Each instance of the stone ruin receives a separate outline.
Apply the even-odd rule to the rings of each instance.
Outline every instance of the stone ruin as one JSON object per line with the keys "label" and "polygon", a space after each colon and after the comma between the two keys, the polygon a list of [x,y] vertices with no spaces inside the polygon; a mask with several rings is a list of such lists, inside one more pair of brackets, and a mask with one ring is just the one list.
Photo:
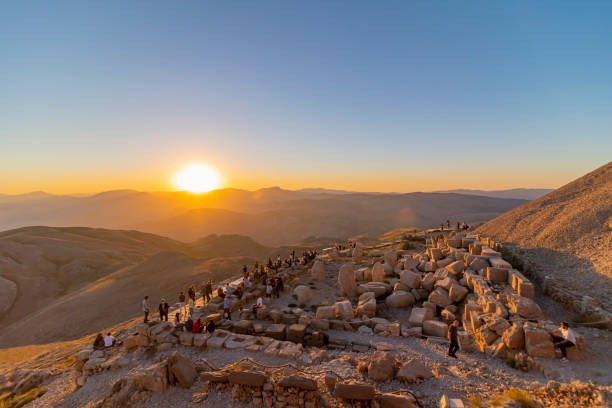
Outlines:
{"label": "stone ruin", "polygon": [[[333,333],[338,330],[393,337],[417,337],[434,341],[446,337],[448,326],[454,320],[460,321],[463,329],[458,332],[460,350],[482,352],[499,358],[512,354],[516,360],[524,360],[537,367],[534,357],[553,358],[557,356],[549,334],[556,326],[545,318],[536,302],[534,285],[519,271],[503,259],[496,243],[489,238],[464,232],[449,231],[430,235],[426,242],[426,248],[420,252],[358,246],[344,251],[328,250],[318,257],[309,271],[304,268],[287,268],[279,272],[291,293],[301,302],[308,302],[313,294],[307,285],[291,285],[292,279],[309,272],[317,280],[326,280],[326,264],[341,264],[337,273],[337,285],[345,297],[330,305],[322,305],[311,311],[296,307],[275,308],[265,304],[255,312],[247,306],[266,293],[263,284],[256,284],[239,299],[232,297],[231,310],[241,310],[241,321],[226,321],[220,312],[223,307],[222,299],[216,297],[203,307],[197,309],[195,317],[216,321],[218,329],[212,334],[196,334],[178,331],[168,322],[141,323],[125,338],[123,348],[127,351],[141,350],[170,351],[178,344],[199,349],[241,350],[282,357],[306,366],[327,359],[326,348],[362,352],[378,348],[370,339],[349,341]],[[378,394],[372,384],[343,381],[327,373],[324,378],[296,373],[280,376],[265,370],[212,370],[208,367],[184,368],[194,364],[174,354],[170,359],[131,371],[124,382],[138,383],[141,390],[160,391],[174,384],[189,386],[197,376],[210,387],[231,390],[233,398],[268,407],[305,407],[330,406],[321,403],[326,391],[347,406],[409,407],[418,405],[413,395]],[[432,371],[415,360],[400,365],[379,348],[362,370],[373,380],[412,382],[430,378]],[[82,385],[88,376],[105,369],[123,368],[126,364],[124,356],[105,357],[104,352],[85,349],[76,355],[77,384]],[[570,360],[587,356],[585,339],[576,333],[578,344],[567,350]],[[381,309],[407,314],[407,325],[378,316]]]}

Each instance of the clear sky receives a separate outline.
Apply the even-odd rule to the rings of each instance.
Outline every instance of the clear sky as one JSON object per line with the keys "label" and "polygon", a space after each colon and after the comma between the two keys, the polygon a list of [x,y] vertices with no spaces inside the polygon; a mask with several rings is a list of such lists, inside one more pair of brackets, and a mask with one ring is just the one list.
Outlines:
{"label": "clear sky", "polygon": [[7,1],[0,4],[0,193],[17,193],[40,190],[60,193],[93,192],[110,189],[169,190],[173,173],[190,162],[206,162],[223,174],[224,186],[251,189],[276,185],[287,188],[322,187],[370,191],[407,191],[465,188],[557,187],[612,160],[612,1],[346,1],[100,1],[73,1]]}

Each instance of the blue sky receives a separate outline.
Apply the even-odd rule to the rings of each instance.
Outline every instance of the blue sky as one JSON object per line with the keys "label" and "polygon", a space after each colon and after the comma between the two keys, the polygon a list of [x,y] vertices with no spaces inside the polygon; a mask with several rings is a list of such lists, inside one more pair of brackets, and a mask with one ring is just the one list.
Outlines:
{"label": "blue sky", "polygon": [[227,186],[253,188],[277,185],[290,188],[323,187],[375,191],[406,191],[465,188],[558,187],[612,159],[612,2],[514,1],[506,2],[410,1],[362,2],[204,2],[133,1],[127,2],[26,2],[0,4],[0,151],[0,192],[22,192],[41,189],[59,192],[90,192],[113,188],[170,189],[171,174],[186,163],[205,162],[221,171]]}

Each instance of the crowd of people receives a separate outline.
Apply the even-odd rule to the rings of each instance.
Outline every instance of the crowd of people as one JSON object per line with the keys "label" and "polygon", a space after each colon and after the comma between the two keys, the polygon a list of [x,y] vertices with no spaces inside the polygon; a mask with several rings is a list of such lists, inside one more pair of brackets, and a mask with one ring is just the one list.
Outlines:
{"label": "crowd of people", "polygon": [[[457,221],[456,226],[456,230],[467,230],[471,227],[470,226],[464,222]],[[446,230],[450,230],[451,226],[450,220],[446,220],[446,222],[441,222],[440,225],[440,230],[444,230],[446,225]]]}
{"label": "crowd of people", "polygon": [[[278,298],[284,289],[284,283],[282,277],[278,273],[282,267],[294,267],[300,265],[306,265],[317,256],[317,250],[305,250],[299,257],[294,250],[284,260],[279,254],[274,262],[270,256],[265,264],[256,261],[250,269],[247,265],[242,266],[242,278],[231,286],[229,282],[224,286],[219,286],[215,294],[223,300],[223,317],[231,321],[231,296],[240,299],[254,284],[263,283],[265,287],[265,299]],[[204,325],[200,318],[193,320],[194,310],[196,303],[197,290],[195,285],[190,285],[186,292],[180,291],[177,298],[178,308],[174,316],[173,326],[192,333],[213,332],[215,328],[215,323],[211,321]],[[201,285],[200,292],[204,303],[210,302],[215,295],[213,288],[213,283],[210,279]],[[165,297],[161,298],[158,308],[160,321],[168,321],[170,306]],[[151,309],[149,296],[145,296],[142,302],[142,310],[144,317],[144,323],[148,323],[151,315]],[[263,300],[260,296],[252,307],[254,312],[263,306]]]}

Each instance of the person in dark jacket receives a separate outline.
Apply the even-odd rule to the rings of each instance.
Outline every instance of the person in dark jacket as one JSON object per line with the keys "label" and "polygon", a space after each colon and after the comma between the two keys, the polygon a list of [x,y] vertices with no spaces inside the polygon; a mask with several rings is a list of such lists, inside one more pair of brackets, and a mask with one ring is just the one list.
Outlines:
{"label": "person in dark jacket", "polygon": [[102,334],[103,333],[98,333],[94,341],[93,347],[97,350],[102,349],[104,349],[104,338]]}
{"label": "person in dark jacket", "polygon": [[184,326],[185,331],[188,332],[192,332],[192,331],[194,324],[193,319],[192,321],[191,315],[185,323]]}
{"label": "person in dark jacket", "polygon": [[208,333],[212,333],[214,332],[216,328],[216,324],[215,324],[214,320],[211,319],[206,325],[206,332]]}
{"label": "person in dark jacket", "polygon": [[456,353],[459,349],[458,338],[458,331],[459,321],[455,319],[448,329],[448,333],[449,347],[448,356],[452,357],[457,358]]}
{"label": "person in dark jacket", "polygon": [[163,321],[168,321],[169,305],[164,297],[163,299],[162,297],[159,307],[160,320]]}

